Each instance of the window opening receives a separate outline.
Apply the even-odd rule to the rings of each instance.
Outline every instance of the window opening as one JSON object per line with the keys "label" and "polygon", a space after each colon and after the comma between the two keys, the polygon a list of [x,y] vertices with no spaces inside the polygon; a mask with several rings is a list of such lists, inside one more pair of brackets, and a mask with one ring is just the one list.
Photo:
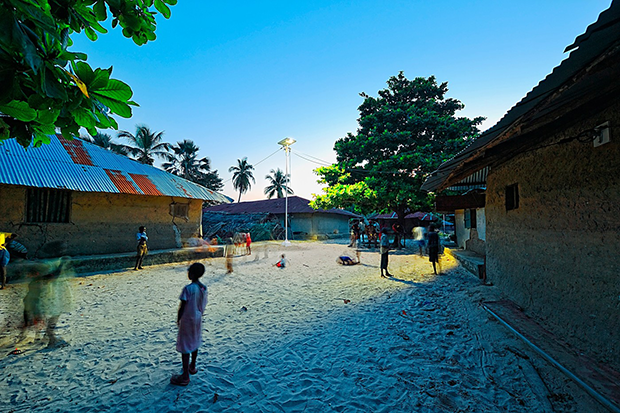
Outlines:
{"label": "window opening", "polygon": [[70,222],[71,201],[71,191],[66,191],[49,189],[33,188],[28,188],[26,200],[26,222],[33,223],[66,223]]}

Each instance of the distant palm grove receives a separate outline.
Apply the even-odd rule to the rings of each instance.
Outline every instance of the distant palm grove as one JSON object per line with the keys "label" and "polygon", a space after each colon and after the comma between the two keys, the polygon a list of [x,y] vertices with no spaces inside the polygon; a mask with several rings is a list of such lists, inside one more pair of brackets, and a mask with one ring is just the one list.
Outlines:
{"label": "distant palm grove", "polygon": [[125,140],[127,144],[119,143],[107,133],[98,133],[92,137],[85,135],[82,139],[118,154],[129,157],[143,164],[153,165],[156,158],[163,161],[162,168],[168,172],[216,191],[221,190],[224,185],[216,170],[212,170],[209,158],[199,156],[199,147],[191,140],[185,139],[174,144],[164,142],[163,138],[164,132],[157,132],[152,130],[146,125],[136,125],[135,133],[120,130],[116,138]]}

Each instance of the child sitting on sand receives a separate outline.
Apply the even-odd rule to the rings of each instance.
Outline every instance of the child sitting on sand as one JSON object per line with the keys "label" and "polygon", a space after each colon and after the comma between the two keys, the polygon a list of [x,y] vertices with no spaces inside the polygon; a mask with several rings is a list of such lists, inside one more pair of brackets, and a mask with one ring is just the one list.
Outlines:
{"label": "child sitting on sand", "polygon": [[285,254],[283,254],[282,253],[281,258],[276,264],[273,265],[279,268],[285,268],[287,263],[287,261],[285,257]]}
{"label": "child sitting on sand", "polygon": [[[177,351],[182,354],[182,361],[183,371],[181,375],[173,375],[170,381],[171,384],[185,386],[189,384],[190,380],[189,374],[197,374],[196,361],[198,349],[201,343],[202,317],[207,301],[207,287],[198,281],[205,271],[204,265],[200,263],[193,263],[188,270],[188,277],[192,282],[184,287],[180,297],[181,302],[179,307],[177,320],[178,326],[178,335],[176,347]],[[190,352],[191,354],[191,364],[190,361]]]}

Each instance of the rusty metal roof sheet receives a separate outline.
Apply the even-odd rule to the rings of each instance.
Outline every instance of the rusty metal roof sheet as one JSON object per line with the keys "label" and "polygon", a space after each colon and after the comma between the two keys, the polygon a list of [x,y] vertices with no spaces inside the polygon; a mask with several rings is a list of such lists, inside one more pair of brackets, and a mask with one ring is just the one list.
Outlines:
{"label": "rusty metal roof sheet", "polygon": [[168,196],[199,199],[216,203],[230,203],[229,197],[149,165],[144,165],[125,156],[119,155],[95,145],[78,139],[67,140],[58,135],[52,135],[50,143],[37,148],[29,147],[25,149],[13,139],[0,142],[0,184],[17,185],[42,188],[63,189],[86,192],[122,193],[155,196]]}

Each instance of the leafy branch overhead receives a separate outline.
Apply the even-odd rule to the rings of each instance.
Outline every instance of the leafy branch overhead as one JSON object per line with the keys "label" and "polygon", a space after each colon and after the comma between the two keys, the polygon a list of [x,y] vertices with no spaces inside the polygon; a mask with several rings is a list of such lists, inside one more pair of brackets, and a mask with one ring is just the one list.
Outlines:
{"label": "leafy branch overhead", "polygon": [[108,33],[101,23],[111,19],[112,29],[120,25],[124,36],[130,38],[139,46],[155,39],[156,22],[155,17],[158,12],[166,18],[170,17],[170,6],[176,4],[177,0],[74,0],[68,3],[48,0],[0,0],[0,95],[0,140],[16,138],[20,144],[26,147],[32,143],[35,147],[49,142],[49,135],[54,134],[57,128],[67,137],[79,137],[79,128],[84,127],[94,137],[98,129],[119,128],[113,115],[128,118],[132,115],[131,106],[138,106],[131,100],[133,93],[131,88],[122,81],[111,78],[112,69],[91,68],[84,53],[69,51],[73,43],[70,36],[83,32],[92,42],[98,39],[98,33]]}

